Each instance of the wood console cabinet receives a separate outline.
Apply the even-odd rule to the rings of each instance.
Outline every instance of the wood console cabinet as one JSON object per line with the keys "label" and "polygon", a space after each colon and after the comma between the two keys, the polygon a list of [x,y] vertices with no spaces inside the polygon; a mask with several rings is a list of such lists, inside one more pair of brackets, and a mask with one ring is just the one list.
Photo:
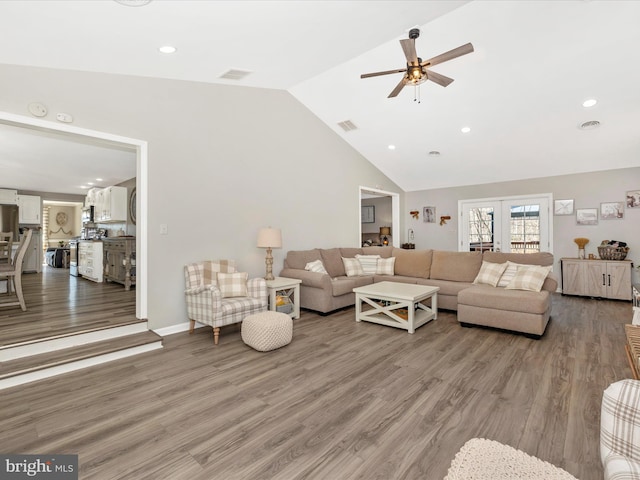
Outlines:
{"label": "wood console cabinet", "polygon": [[631,261],[585,260],[570,258],[562,258],[562,294],[587,296],[625,300],[631,300]]}
{"label": "wood console cabinet", "polygon": [[135,237],[117,237],[103,239],[103,267],[105,281],[111,281],[123,284],[126,290],[130,289],[131,285],[135,285],[136,281],[135,263],[136,243]]}

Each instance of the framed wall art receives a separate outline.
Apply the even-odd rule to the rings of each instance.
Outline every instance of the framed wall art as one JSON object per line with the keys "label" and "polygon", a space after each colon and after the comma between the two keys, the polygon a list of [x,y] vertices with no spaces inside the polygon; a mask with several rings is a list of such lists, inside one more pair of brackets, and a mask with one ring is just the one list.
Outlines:
{"label": "framed wall art", "polygon": [[598,225],[598,208],[584,208],[582,209],[576,209],[576,221],[578,225]]}
{"label": "framed wall art", "polygon": [[423,207],[423,221],[426,223],[435,223],[436,219],[436,208],[433,206]]}
{"label": "framed wall art", "polygon": [[624,216],[624,202],[606,202],[600,204],[600,218],[604,220],[617,219],[622,219]]}
{"label": "framed wall art", "polygon": [[626,194],[626,207],[629,208],[640,208],[640,189],[638,190],[628,191]]}
{"label": "framed wall art", "polygon": [[361,209],[361,222],[364,223],[375,223],[375,206],[362,206]]}
{"label": "framed wall art", "polygon": [[573,215],[574,211],[574,199],[568,199],[566,200],[554,200],[554,215]]}

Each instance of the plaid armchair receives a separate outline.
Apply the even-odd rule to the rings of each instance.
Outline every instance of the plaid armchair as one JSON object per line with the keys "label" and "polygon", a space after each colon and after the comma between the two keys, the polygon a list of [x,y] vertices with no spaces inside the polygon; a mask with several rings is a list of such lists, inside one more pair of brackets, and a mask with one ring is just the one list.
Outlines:
{"label": "plaid armchair", "polygon": [[601,410],[600,452],[604,470],[604,480],[615,479],[625,480],[640,479],[640,381],[628,379],[613,383],[604,391]]}
{"label": "plaid armchair", "polygon": [[241,322],[249,315],[267,310],[268,304],[268,293],[266,283],[263,278],[247,279],[247,273],[236,272],[235,263],[231,260],[217,260],[193,263],[186,265],[184,270],[186,287],[185,292],[188,316],[190,321],[190,334],[195,329],[195,321],[213,327],[214,337],[214,344],[218,344],[219,339],[220,327],[231,324]]}

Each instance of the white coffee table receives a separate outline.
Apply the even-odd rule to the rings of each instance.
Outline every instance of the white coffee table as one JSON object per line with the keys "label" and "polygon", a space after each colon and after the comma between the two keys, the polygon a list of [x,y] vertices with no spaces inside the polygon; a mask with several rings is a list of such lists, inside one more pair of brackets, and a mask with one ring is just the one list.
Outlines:
{"label": "white coffee table", "polygon": [[[415,333],[415,329],[428,322],[437,318],[437,293],[440,288],[421,285],[392,282],[381,282],[352,289],[356,296],[356,322],[365,321],[407,330],[411,334]],[[421,303],[431,297],[431,308]],[[372,308],[362,310],[363,302]]]}

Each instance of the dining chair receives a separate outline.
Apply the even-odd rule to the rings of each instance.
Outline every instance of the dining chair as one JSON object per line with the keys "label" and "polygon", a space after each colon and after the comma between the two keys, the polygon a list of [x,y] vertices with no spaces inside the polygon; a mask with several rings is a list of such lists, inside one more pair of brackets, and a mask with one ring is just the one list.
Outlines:
{"label": "dining chair", "polygon": [[17,301],[0,302],[0,307],[13,306],[19,305],[23,311],[27,311],[21,281],[24,258],[32,237],[33,231],[30,229],[26,229],[23,235],[18,248],[15,253],[13,260],[10,264],[0,264],[0,280],[6,279],[7,283],[7,294],[11,296],[11,288],[12,282],[15,290]]}
{"label": "dining chair", "polygon": [[13,241],[13,232],[0,232],[0,264],[11,264],[11,257]]}

